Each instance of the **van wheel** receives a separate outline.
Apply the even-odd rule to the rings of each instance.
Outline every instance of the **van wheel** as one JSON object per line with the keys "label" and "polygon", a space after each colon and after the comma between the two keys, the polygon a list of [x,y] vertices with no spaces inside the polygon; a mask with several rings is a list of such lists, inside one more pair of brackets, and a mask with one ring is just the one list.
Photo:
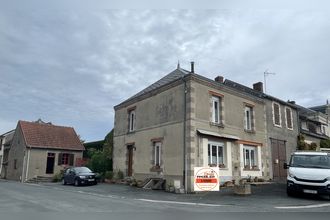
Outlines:
{"label": "van wheel", "polygon": [[294,197],[296,194],[291,190],[287,188],[287,195],[290,197]]}
{"label": "van wheel", "polygon": [[80,185],[78,180],[76,179],[74,182],[75,187],[76,186],[79,186]]}

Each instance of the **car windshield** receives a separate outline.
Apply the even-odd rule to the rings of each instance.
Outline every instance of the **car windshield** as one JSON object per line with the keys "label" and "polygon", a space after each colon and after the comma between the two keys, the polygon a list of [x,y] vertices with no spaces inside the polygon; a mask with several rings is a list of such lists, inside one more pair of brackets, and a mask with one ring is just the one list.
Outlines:
{"label": "car windshield", "polygon": [[326,169],[330,169],[330,156],[328,155],[293,155],[291,158],[290,166],[292,167],[296,167],[315,168]]}
{"label": "car windshield", "polygon": [[85,167],[79,167],[75,168],[75,171],[78,173],[85,173],[92,172],[89,168]]}

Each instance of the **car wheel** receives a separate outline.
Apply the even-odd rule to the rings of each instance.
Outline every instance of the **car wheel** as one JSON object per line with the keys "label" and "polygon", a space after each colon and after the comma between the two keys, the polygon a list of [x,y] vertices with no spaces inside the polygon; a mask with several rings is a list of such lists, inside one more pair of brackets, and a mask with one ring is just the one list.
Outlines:
{"label": "car wheel", "polygon": [[65,185],[67,184],[65,180],[64,181],[64,177],[62,180],[62,184]]}
{"label": "car wheel", "polygon": [[78,180],[76,179],[74,182],[75,187],[76,186],[79,186],[80,185]]}

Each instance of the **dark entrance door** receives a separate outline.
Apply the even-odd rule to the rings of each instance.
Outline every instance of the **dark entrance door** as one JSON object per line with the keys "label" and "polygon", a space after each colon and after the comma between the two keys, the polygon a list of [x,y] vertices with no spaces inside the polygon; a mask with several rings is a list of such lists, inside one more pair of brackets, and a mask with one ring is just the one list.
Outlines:
{"label": "dark entrance door", "polygon": [[286,141],[282,140],[274,139],[271,138],[272,159],[273,175],[273,179],[276,181],[281,181],[285,180],[287,176],[287,172],[284,168],[283,166],[286,161]]}
{"label": "dark entrance door", "polygon": [[55,153],[48,153],[47,159],[46,174],[53,174],[54,172],[54,167],[55,157]]}
{"label": "dark entrance door", "polygon": [[128,145],[127,148],[127,166],[128,164],[127,172],[127,176],[132,176],[133,172],[133,150],[134,146],[132,145]]}

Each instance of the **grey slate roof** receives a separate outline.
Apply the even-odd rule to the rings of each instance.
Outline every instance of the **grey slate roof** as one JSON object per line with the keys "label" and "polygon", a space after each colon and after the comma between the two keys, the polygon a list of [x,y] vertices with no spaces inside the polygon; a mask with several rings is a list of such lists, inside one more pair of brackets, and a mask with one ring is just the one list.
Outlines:
{"label": "grey slate roof", "polygon": [[309,108],[315,111],[320,112],[324,114],[326,114],[327,105],[323,105],[319,106],[311,107]]}
{"label": "grey slate roof", "polygon": [[256,96],[260,98],[264,98],[266,94],[263,93],[255,90],[246,86],[240,84],[230,80],[226,79],[224,82],[224,84],[230,87],[234,88],[238,90],[249,94],[253,96]]}
{"label": "grey slate roof", "polygon": [[297,106],[288,102],[282,100],[278,98],[274,97],[262,92],[260,92],[256,90],[243,85],[233,81],[227,79],[224,81],[224,85],[226,85],[237,90],[253,96],[261,98],[273,100],[275,101],[291,107],[293,108],[297,108]]}
{"label": "grey slate roof", "polygon": [[181,78],[187,74],[191,73],[190,72],[181,68],[178,68],[176,69],[165,76],[159,80],[149,86],[136,94],[129,98],[123,102],[118,105],[120,105],[135,98],[152,91],[163,86],[172,82],[180,78]]}

